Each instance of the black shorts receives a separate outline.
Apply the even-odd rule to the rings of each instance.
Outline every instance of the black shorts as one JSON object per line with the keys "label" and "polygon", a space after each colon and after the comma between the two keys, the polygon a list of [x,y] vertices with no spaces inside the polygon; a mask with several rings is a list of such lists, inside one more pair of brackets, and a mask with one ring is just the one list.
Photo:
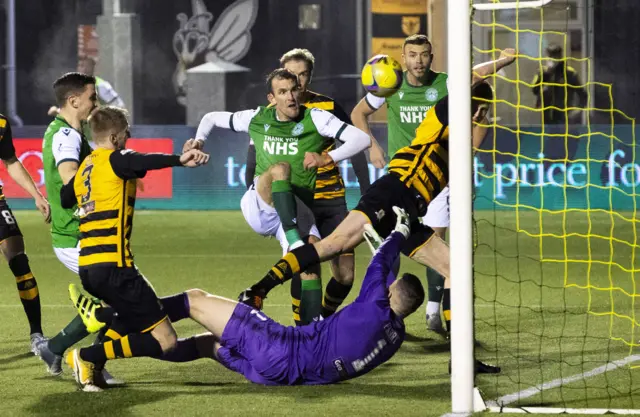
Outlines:
{"label": "black shorts", "polygon": [[155,292],[149,283],[139,271],[134,267],[121,268],[117,267],[96,267],[80,268],[79,274],[84,288],[92,295],[102,300],[113,308],[117,312],[119,320],[125,323],[128,332],[134,333],[148,331],[167,317]]}
{"label": "black shorts", "polygon": [[[322,238],[328,237],[348,215],[348,211],[345,199],[342,198],[328,200],[320,199],[314,201],[313,210],[312,209],[315,219],[315,223],[319,231]],[[352,254],[353,250],[344,253]]]}
{"label": "black shorts", "polygon": [[6,200],[1,198],[0,203],[0,241],[4,241],[10,237],[17,236],[23,236],[19,228],[17,221],[12,212]]}
{"label": "black shorts", "polygon": [[374,228],[382,238],[386,238],[394,229],[396,224],[396,216],[393,210],[393,206],[403,208],[410,217],[411,225],[411,235],[403,245],[402,252],[409,257],[433,235],[433,230],[429,227],[422,224],[420,220],[426,213],[427,204],[421,196],[401,182],[399,178],[391,174],[386,174],[372,184],[361,198],[354,210],[362,212],[369,220]]}

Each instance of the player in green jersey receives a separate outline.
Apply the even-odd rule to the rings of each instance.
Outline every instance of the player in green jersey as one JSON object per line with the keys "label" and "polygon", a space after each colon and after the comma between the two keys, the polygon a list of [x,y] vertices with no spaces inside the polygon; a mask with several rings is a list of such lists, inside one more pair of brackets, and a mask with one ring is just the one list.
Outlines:
{"label": "player in green jersey", "polygon": [[[327,111],[300,105],[299,98],[300,89],[297,77],[286,69],[281,68],[272,72],[267,79],[268,99],[272,106],[232,113],[226,112],[213,112],[205,115],[199,126],[194,143],[201,147],[214,127],[225,128],[240,132],[248,132],[256,147],[256,177],[253,184],[242,198],[241,207],[246,220],[253,230],[262,235],[278,237],[284,252],[301,245],[300,233],[320,238],[311,210],[314,200],[317,168],[349,158],[369,147],[370,141],[365,133],[342,121]],[[326,138],[338,139],[344,142],[342,146],[327,153],[321,153],[326,146]],[[244,292],[240,298],[254,296]]]}
{"label": "player in green jersey", "polygon": [[[75,209],[66,209],[61,206],[60,191],[63,185],[69,182],[77,172],[79,164],[93,151],[83,132],[83,125],[98,105],[94,76],[75,72],[65,74],[54,82],[53,88],[57,104],[60,110],[45,132],[43,143],[43,164],[47,193],[50,201],[52,222],[51,231],[53,250],[60,261],[75,274],[78,274],[79,242],[79,220],[75,213]],[[80,316],[76,316],[62,331],[50,340],[39,346],[41,359],[45,362],[49,373],[56,375],[62,374],[61,361],[63,352],[89,334]],[[118,382],[103,370],[105,381],[112,384]]]}
{"label": "player in green jersey", "polygon": [[[403,47],[403,63],[406,68],[403,83],[398,92],[386,99],[367,94],[352,111],[351,117],[355,125],[367,133],[371,134],[367,118],[386,103],[388,114],[388,139],[387,154],[390,158],[400,149],[409,145],[415,136],[415,131],[424,118],[427,111],[448,94],[448,74],[433,71],[430,67],[433,59],[432,46],[427,36],[417,34],[406,38]],[[440,306],[444,291],[444,277],[431,268],[427,268],[428,293],[427,314],[428,328],[440,333],[444,332],[440,314]],[[429,211],[422,221],[434,229],[435,234],[444,239],[449,223],[448,186],[429,204]],[[385,152],[373,137],[370,153],[371,162],[378,168],[384,167],[386,163]]]}

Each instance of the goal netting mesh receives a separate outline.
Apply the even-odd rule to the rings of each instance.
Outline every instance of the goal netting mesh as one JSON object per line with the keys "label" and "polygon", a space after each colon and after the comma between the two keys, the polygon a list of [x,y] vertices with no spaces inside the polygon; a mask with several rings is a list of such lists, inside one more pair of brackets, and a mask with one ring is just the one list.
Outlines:
{"label": "goal netting mesh", "polygon": [[[513,411],[566,412],[579,409],[622,410],[630,413],[640,408],[640,366],[640,261],[638,252],[637,187],[640,182],[640,171],[635,138],[635,121],[618,108],[610,86],[593,78],[593,61],[589,56],[588,1],[556,0],[541,8],[517,8],[474,12],[472,23],[474,63],[498,58],[501,50],[513,46],[518,52],[517,62],[490,78],[495,90],[488,136],[474,158],[474,256],[476,355],[503,368],[498,376],[480,375],[475,380],[489,406]],[[550,60],[546,49],[553,44],[562,51],[560,56]]]}

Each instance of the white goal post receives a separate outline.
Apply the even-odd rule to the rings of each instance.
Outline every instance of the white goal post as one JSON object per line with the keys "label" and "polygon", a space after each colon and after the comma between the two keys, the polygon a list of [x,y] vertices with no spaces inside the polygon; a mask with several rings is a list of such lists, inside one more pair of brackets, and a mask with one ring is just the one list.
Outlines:
{"label": "white goal post", "polygon": [[[450,261],[452,322],[451,337],[451,347],[452,369],[451,375],[452,393],[452,413],[469,413],[474,411],[474,330],[473,307],[473,275],[472,206],[473,184],[471,134],[471,59],[472,55],[471,34],[471,5],[469,0],[447,0],[447,33],[449,94],[449,133],[450,149],[456,149],[449,154],[450,190],[450,216],[452,220],[450,226],[450,253],[456,256]],[[504,3],[495,3],[473,4],[475,10],[488,10],[543,7],[553,0],[535,0]],[[477,395],[475,412],[486,408]]]}

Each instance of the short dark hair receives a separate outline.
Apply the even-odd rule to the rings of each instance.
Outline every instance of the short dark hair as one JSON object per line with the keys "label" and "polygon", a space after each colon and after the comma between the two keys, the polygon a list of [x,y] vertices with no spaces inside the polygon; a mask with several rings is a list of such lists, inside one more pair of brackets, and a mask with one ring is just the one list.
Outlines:
{"label": "short dark hair", "polygon": [[283,66],[288,62],[294,60],[300,61],[304,61],[307,65],[310,73],[314,72],[313,71],[315,62],[315,58],[311,52],[307,49],[299,48],[295,48],[285,53],[280,59],[280,65]]}
{"label": "short dark hair", "polygon": [[472,109],[471,113],[473,116],[476,112],[479,106],[493,100],[494,94],[493,88],[489,83],[484,80],[472,87]]}
{"label": "short dark hair", "polygon": [[92,133],[94,138],[103,136],[107,134],[118,133],[127,128],[128,125],[127,114],[126,110],[113,106],[106,106],[102,107],[99,107],[91,116],[89,121]]}
{"label": "short dark hair", "polygon": [[405,39],[403,45],[403,49],[407,44],[416,45],[427,45],[432,46],[430,41],[428,37],[425,35],[419,34],[415,34],[410,36]]}
{"label": "short dark hair", "polygon": [[86,85],[95,84],[96,82],[95,77],[85,74],[77,72],[71,72],[65,74],[56,80],[53,84],[53,88],[55,97],[58,107],[63,107],[65,104],[67,99],[72,95],[81,94]]}
{"label": "short dark hair", "polygon": [[406,310],[405,316],[411,314],[421,306],[425,298],[425,291],[419,278],[414,275],[406,272],[396,284],[399,292],[399,295]]}
{"label": "short dark hair", "polygon": [[557,44],[550,44],[546,49],[546,51],[549,57],[556,58],[561,58],[562,56],[563,50],[561,46]]}
{"label": "short dark hair", "polygon": [[297,85],[298,81],[297,76],[286,69],[282,68],[278,68],[271,72],[266,78],[266,85],[267,93],[273,93],[272,85],[273,79],[286,80],[293,80]]}

